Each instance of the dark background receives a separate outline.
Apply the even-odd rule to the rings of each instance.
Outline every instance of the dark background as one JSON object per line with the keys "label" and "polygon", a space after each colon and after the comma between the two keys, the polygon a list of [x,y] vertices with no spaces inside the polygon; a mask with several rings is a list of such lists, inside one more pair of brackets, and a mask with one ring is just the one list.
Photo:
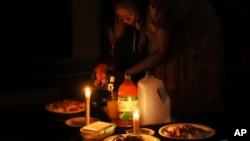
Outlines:
{"label": "dark background", "polygon": [[249,1],[243,0],[236,1],[230,0],[229,1],[223,0],[216,1],[216,0],[211,1],[218,13],[220,18],[222,27],[224,44],[226,71],[226,76],[225,97],[227,104],[227,116],[232,118],[232,122],[228,122],[232,125],[228,125],[228,130],[235,127],[240,128],[247,128],[246,122],[249,116],[245,115],[246,110],[244,110],[248,105],[247,95],[249,95],[250,93],[249,87],[250,85],[249,81],[250,77],[250,63],[249,65],[250,60],[249,27],[250,23],[249,22],[248,17],[250,17],[249,5]]}
{"label": "dark background", "polygon": [[62,1],[54,0],[4,0],[2,6],[2,14],[1,18],[2,28],[3,42],[1,50],[1,63],[10,63],[15,62],[34,61],[48,59],[63,59],[72,57],[71,48],[71,0],[60,0]]}
{"label": "dark background", "polygon": [[[79,98],[80,90],[84,79],[90,79],[92,70],[95,63],[87,59],[82,59],[84,65],[76,63],[75,57],[72,50],[75,50],[72,33],[72,29],[77,28],[72,25],[72,0],[3,0],[1,6],[1,30],[0,67],[0,108],[10,108],[38,104],[42,104],[67,97]],[[249,106],[247,97],[250,93],[249,86],[250,73],[249,26],[250,9],[249,1],[245,0],[210,0],[219,14],[222,26],[225,53],[226,73],[225,100],[227,104],[227,113],[231,120],[233,120],[231,128],[244,128],[247,118],[246,113]],[[102,23],[105,17],[105,12],[110,10],[109,4],[102,0],[97,2],[97,6],[100,10],[98,15],[92,15],[91,11],[88,13],[90,17],[95,17],[99,20],[100,27],[102,27]],[[95,35],[97,39],[104,34],[100,29],[100,34]],[[88,37],[89,33],[87,32],[83,34]],[[86,21],[89,17],[82,17]],[[84,52],[88,56],[90,52]],[[76,51],[81,52],[81,50],[76,49]],[[98,51],[99,47],[94,49]]]}

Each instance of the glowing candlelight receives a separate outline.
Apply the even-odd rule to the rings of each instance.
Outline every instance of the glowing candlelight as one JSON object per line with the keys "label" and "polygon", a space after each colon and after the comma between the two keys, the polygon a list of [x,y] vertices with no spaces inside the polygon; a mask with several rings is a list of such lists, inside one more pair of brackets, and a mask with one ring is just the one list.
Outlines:
{"label": "glowing candlelight", "polygon": [[86,105],[86,118],[85,116],[86,120],[86,124],[87,126],[90,122],[90,99],[91,93],[90,88],[87,87],[85,90]]}
{"label": "glowing candlelight", "polygon": [[138,110],[135,110],[133,114],[133,133],[138,134],[139,134],[139,115]]}

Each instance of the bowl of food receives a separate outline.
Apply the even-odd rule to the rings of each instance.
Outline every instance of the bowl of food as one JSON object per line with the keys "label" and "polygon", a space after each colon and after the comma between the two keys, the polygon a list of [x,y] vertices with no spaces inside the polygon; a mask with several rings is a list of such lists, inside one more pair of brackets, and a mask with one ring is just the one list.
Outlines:
{"label": "bowl of food", "polygon": [[164,126],[159,129],[159,134],[164,137],[169,139],[180,140],[202,140],[210,138],[215,135],[215,130],[212,128],[208,126],[200,124],[194,123],[177,123],[173,124],[169,124]]}

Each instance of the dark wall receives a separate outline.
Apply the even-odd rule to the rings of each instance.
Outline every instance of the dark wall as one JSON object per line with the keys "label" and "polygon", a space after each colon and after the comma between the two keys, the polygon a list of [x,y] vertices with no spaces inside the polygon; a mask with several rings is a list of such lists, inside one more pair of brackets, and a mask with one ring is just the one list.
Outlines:
{"label": "dark wall", "polygon": [[[50,87],[62,79],[71,75],[77,75],[83,73],[88,72],[93,68],[91,60],[86,61],[86,60],[75,61],[73,52],[83,52],[83,57],[85,54],[94,56],[93,54],[81,49],[85,47],[81,42],[84,42],[84,36],[94,35],[90,37],[96,42],[95,37],[97,38],[98,34],[94,33],[90,34],[84,31],[82,27],[87,23],[82,20],[86,20],[86,15],[72,8],[72,0],[5,0],[1,2],[1,28],[0,69],[0,93],[7,91],[15,91]],[[96,22],[98,15],[89,10],[87,14],[92,17],[88,20],[87,24],[92,24]],[[74,47],[72,39],[73,37],[79,40],[81,40],[74,43],[81,47],[77,48]],[[84,8],[85,4],[78,1],[74,0],[75,4]],[[89,9],[97,5],[96,1],[90,1]],[[72,29],[81,32],[81,36],[77,34],[73,36]],[[97,28],[94,26],[88,26],[89,30]],[[74,11],[76,15],[73,20],[72,14]],[[73,21],[78,24],[73,25]],[[93,47],[95,52],[97,47]]]}
{"label": "dark wall", "polygon": [[71,58],[71,0],[9,0],[5,0],[3,5],[1,4],[3,9],[1,19],[3,30],[3,41],[1,44],[1,62],[4,63],[12,62],[29,61],[48,59],[60,59]]}
{"label": "dark wall", "polygon": [[249,6],[250,8],[250,2],[247,0],[240,0],[236,1],[232,0],[209,0],[214,6],[217,11],[220,18],[222,27],[224,43],[225,47],[225,56],[227,67],[228,70],[232,72],[237,72],[238,71],[243,73],[247,73],[250,69],[248,63],[250,60],[250,50],[249,38],[249,28],[250,22],[249,24],[250,11]]}
{"label": "dark wall", "polygon": [[250,29],[249,31],[250,22],[249,24],[250,11],[249,6],[250,8],[250,1],[246,0],[239,0],[235,1],[231,0],[211,0],[215,7],[220,17],[222,25],[223,36],[224,42],[225,58],[226,68],[226,85],[225,90],[227,105],[228,116],[232,117],[235,122],[230,123],[230,127],[244,127],[245,123],[249,118],[248,116],[245,116],[245,111],[240,110],[248,106],[248,99],[247,97],[250,93],[249,87],[250,85],[250,51],[249,37]]}

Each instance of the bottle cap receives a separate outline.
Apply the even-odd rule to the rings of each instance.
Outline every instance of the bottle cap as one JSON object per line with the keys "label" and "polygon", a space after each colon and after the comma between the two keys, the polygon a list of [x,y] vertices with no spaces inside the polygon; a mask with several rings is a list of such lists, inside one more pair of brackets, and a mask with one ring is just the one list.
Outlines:
{"label": "bottle cap", "polygon": [[125,74],[124,77],[125,75],[125,79],[131,79],[131,75],[129,74]]}
{"label": "bottle cap", "polygon": [[113,82],[111,83],[115,82],[115,76],[110,76],[110,82]]}

